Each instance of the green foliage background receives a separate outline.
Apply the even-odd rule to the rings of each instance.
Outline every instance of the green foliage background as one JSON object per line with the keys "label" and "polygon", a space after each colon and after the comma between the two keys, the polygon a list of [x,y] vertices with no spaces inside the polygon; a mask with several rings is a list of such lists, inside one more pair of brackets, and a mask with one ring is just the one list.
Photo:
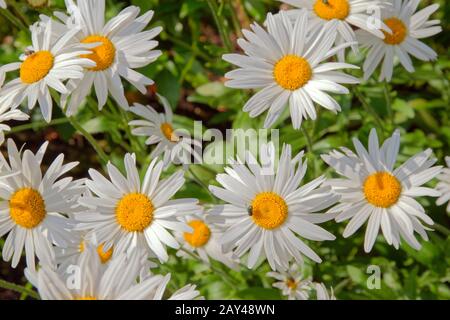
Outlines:
{"label": "green foliage background", "polygon": [[[132,0],[128,1],[107,1],[107,16],[112,17],[122,8],[130,4],[139,6],[143,11],[151,9],[156,12],[150,27],[161,25],[164,29],[159,38],[163,54],[157,61],[141,71],[156,81],[158,92],[167,97],[176,111],[175,123],[179,127],[192,129],[194,120],[203,120],[204,128],[262,128],[263,118],[251,119],[241,108],[252,93],[224,88],[223,74],[233,68],[221,59],[222,54],[238,50],[235,39],[240,35],[240,27],[253,21],[262,23],[267,12],[276,12],[280,6],[279,2],[271,0]],[[305,121],[303,125],[311,137],[310,145],[302,131],[293,130],[287,114],[274,126],[280,129],[280,141],[291,144],[294,152],[308,150],[309,169],[307,181],[322,174],[334,176],[320,158],[321,154],[341,146],[352,147],[351,138],[356,136],[366,144],[369,131],[374,126],[380,135],[386,137],[399,127],[402,134],[401,161],[430,146],[441,164],[449,151],[450,140],[449,83],[450,65],[449,50],[450,2],[442,0],[422,1],[423,6],[439,2],[441,6],[435,18],[441,19],[444,32],[426,41],[439,55],[438,61],[429,63],[415,61],[416,72],[410,75],[400,65],[395,68],[393,82],[388,85],[372,80],[352,88],[352,94],[336,97],[344,110],[337,116],[321,108],[318,121]],[[323,264],[306,264],[306,274],[333,287],[338,299],[450,299],[450,258],[449,215],[443,207],[436,207],[434,199],[424,197],[421,201],[429,214],[441,227],[430,233],[430,242],[423,242],[423,250],[416,252],[405,244],[398,250],[390,247],[380,236],[371,254],[365,254],[363,250],[364,232],[360,231],[349,239],[343,239],[342,234],[345,224],[327,223],[323,226],[338,237],[335,242],[310,243],[322,258]],[[173,276],[169,289],[173,290],[187,283],[196,283],[206,299],[282,299],[278,290],[271,287],[272,279],[265,277],[270,268],[265,264],[254,270],[231,271],[219,263],[213,263],[213,269],[199,262],[178,259],[172,251],[170,262],[158,268],[156,272],[171,272]],[[127,131],[126,123],[113,106],[100,113],[88,105],[76,116],[85,129],[95,137],[113,162],[120,167],[125,151],[136,150],[141,165],[147,165],[149,149],[143,145],[143,140],[125,138]],[[1,17],[0,24],[0,65],[15,61],[30,41],[26,32],[14,27]],[[30,8],[25,1],[16,1],[12,10],[19,10],[24,24],[36,21],[39,13],[49,14],[56,9],[64,10],[63,0],[52,0],[50,7]],[[76,135],[75,130],[56,107],[50,127],[56,131],[60,140],[69,146]],[[46,127],[39,112],[33,112],[32,122],[14,128],[10,136],[26,140]],[[202,203],[211,203],[212,199],[208,192],[187,173],[188,182],[177,197],[198,197]],[[215,175],[224,169],[220,166],[196,166],[192,168],[205,185],[214,184]],[[382,273],[382,286],[380,290],[369,290],[366,285],[368,265],[379,265]],[[151,102],[152,96],[140,96],[130,87],[128,94],[129,100]],[[223,26],[222,33],[230,40],[223,43],[211,9],[217,14],[217,19]],[[86,167],[101,167],[96,156],[87,159]],[[362,66],[363,56],[349,55],[349,62]],[[20,272],[9,269],[2,276]],[[15,279],[19,282],[25,282],[20,274]],[[362,76],[360,70],[354,75]]]}

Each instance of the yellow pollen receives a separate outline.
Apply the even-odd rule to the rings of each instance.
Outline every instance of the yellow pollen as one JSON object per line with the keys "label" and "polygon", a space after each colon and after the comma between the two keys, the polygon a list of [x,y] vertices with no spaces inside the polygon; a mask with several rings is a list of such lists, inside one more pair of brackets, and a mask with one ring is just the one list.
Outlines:
{"label": "yellow pollen", "polygon": [[316,0],[313,9],[317,16],[325,20],[331,20],[336,19],[343,20],[347,18],[350,12],[350,6],[348,0],[330,0],[326,3],[322,0]]}
{"label": "yellow pollen", "polygon": [[179,138],[174,134],[174,130],[171,124],[166,122],[164,123],[162,123],[160,128],[161,130],[161,131],[166,138],[168,140],[172,142],[178,142],[179,140]]}
{"label": "yellow pollen", "polygon": [[401,43],[405,40],[407,33],[407,29],[405,25],[400,19],[393,17],[391,18],[383,20],[385,24],[391,29],[392,33],[392,34],[382,30],[385,36],[384,41],[386,44],[393,45],[397,45]]}
{"label": "yellow pollen", "polygon": [[74,300],[97,300],[97,298],[92,296],[82,296],[84,297],[79,297]]}
{"label": "yellow pollen", "polygon": [[84,252],[85,248],[85,244],[84,241],[85,240],[81,241],[78,247],[78,251],[81,253]]}
{"label": "yellow pollen", "polygon": [[102,44],[92,49],[91,48],[92,54],[82,55],[83,58],[87,58],[95,62],[96,62],[96,66],[88,69],[92,71],[102,71],[108,68],[113,64],[116,52],[114,45],[107,37],[95,35],[92,35],[87,37],[80,42],[85,43],[102,43]]}
{"label": "yellow pollen", "polygon": [[102,264],[104,264],[108,262],[111,258],[113,253],[113,248],[112,246],[109,250],[105,251],[103,249],[104,244],[102,244],[97,247],[97,252]]}
{"label": "yellow pollen", "polygon": [[129,232],[142,232],[152,223],[153,219],[154,206],[149,198],[143,194],[137,193],[131,193],[126,195],[119,201],[117,206],[115,210],[116,216],[117,221],[122,228]]}
{"label": "yellow pollen", "polygon": [[301,57],[294,55],[287,55],[282,58],[276,63],[273,71],[273,75],[278,85],[287,90],[293,91],[298,89],[302,87],[310,80],[312,75],[312,71],[310,66],[307,60]]}
{"label": "yellow pollen", "polygon": [[10,213],[11,219],[18,225],[24,228],[31,229],[39,225],[44,219],[46,215],[46,210],[45,203],[42,197],[39,192],[31,188],[22,188],[14,193],[9,201]]}
{"label": "yellow pollen", "polygon": [[252,212],[252,218],[255,223],[259,226],[266,229],[274,229],[278,227],[283,224],[288,216],[288,207],[285,201],[280,196],[273,192],[264,192],[257,195],[252,202],[251,206]]}
{"label": "yellow pollen", "polygon": [[372,204],[377,207],[388,208],[395,204],[398,200],[401,194],[402,188],[400,183],[397,178],[389,173],[385,172],[378,172],[369,176],[368,176],[364,183],[363,190],[364,188],[364,194],[368,202]]}
{"label": "yellow pollen", "polygon": [[286,282],[286,284],[289,289],[295,290],[297,287],[297,282],[293,279],[289,278],[291,279],[287,279]]}
{"label": "yellow pollen", "polygon": [[27,57],[20,67],[20,78],[23,83],[27,84],[31,84],[39,81],[43,79],[49,72],[52,68],[54,63],[54,58],[51,52],[43,50],[33,53]]}
{"label": "yellow pollen", "polygon": [[189,233],[185,232],[184,235],[184,239],[193,247],[201,247],[205,245],[209,240],[210,238],[211,232],[209,228],[203,221],[199,220],[194,220],[188,223],[188,225],[193,228],[193,233]]}

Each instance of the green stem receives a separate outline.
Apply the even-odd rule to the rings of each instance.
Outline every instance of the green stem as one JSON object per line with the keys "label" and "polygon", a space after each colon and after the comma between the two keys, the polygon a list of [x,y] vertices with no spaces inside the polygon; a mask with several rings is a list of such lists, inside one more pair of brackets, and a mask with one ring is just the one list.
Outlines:
{"label": "green stem", "polygon": [[199,57],[208,62],[213,63],[216,61],[210,57],[195,46],[192,46],[182,40],[176,38],[175,35],[171,34],[170,37],[170,41],[183,48],[191,51],[197,55]]}
{"label": "green stem", "polygon": [[215,22],[217,26],[219,33],[223,43],[228,51],[231,52],[233,51],[233,47],[230,40],[228,36],[228,32],[224,23],[223,24],[223,20],[219,17],[218,12],[219,12],[217,4],[215,0],[206,0],[211,11]]}
{"label": "green stem", "polygon": [[386,106],[389,118],[393,129],[395,125],[394,120],[394,116],[392,108],[392,104],[390,92],[389,85],[387,81],[384,81],[383,89],[386,102]]}
{"label": "green stem", "polygon": [[[145,157],[145,152],[146,148],[142,145],[140,139],[139,141],[138,137],[132,134],[129,124],[129,118],[127,112],[123,110],[119,105],[117,108],[119,110],[118,114],[122,121],[124,128],[125,131],[131,146],[140,156],[140,158],[144,159]],[[111,102],[107,102],[110,104],[111,108],[114,108]]]}
{"label": "green stem", "polygon": [[232,1],[236,1],[234,0],[228,0],[227,2],[228,6],[232,21],[233,26],[238,37],[242,37],[241,25],[235,9],[232,4]]}
{"label": "green stem", "polygon": [[367,112],[372,115],[384,138],[385,125],[384,127],[382,120],[381,119],[374,109],[372,108],[371,107],[362,94],[355,86],[353,92]]}
{"label": "green stem", "polygon": [[36,299],[40,299],[39,294],[33,290],[24,287],[7,281],[3,280],[0,279],[0,288],[1,288],[14,291],[20,293],[25,294]]}
{"label": "green stem", "polygon": [[434,223],[433,225],[428,226],[429,228],[434,229],[440,232],[447,237],[449,237],[450,235],[450,230],[444,226],[438,223]]}
{"label": "green stem", "polygon": [[192,66],[196,58],[196,55],[194,51],[192,51],[192,54],[190,58],[183,69],[181,73],[178,81],[181,87],[183,83],[185,78],[188,73],[188,72],[192,70]]}
{"label": "green stem", "polygon": [[17,133],[22,131],[29,130],[29,129],[36,130],[44,127],[58,125],[70,122],[68,118],[58,118],[60,119],[55,119],[49,122],[47,122],[44,120],[30,123],[13,127],[9,132],[9,134]]}
{"label": "green stem", "polygon": [[69,120],[72,126],[84,136],[94,149],[100,158],[102,162],[103,165],[106,165],[108,162],[108,157],[97,142],[93,136],[82,127],[80,123],[79,124],[75,117],[68,117]]}
{"label": "green stem", "polygon": [[211,192],[208,187],[195,173],[190,166],[188,169],[188,171],[192,177],[192,180],[207,191],[210,196],[210,197],[214,203],[217,203],[217,199],[216,198]]}
{"label": "green stem", "polygon": [[8,20],[15,26],[20,30],[22,30],[28,33],[29,31],[28,27],[19,19],[12,14],[8,9],[0,9],[0,11],[4,17]]}
{"label": "green stem", "polygon": [[306,130],[302,125],[301,130],[306,139],[307,147],[307,151],[310,156],[310,164],[312,160],[313,165],[312,168],[314,176],[317,176],[317,167],[316,165],[317,161],[315,161],[315,157],[313,149],[313,142],[311,137],[307,130]]}
{"label": "green stem", "polygon": [[28,17],[21,12],[21,9],[18,4],[17,1],[10,1],[8,5],[13,8],[16,12],[18,19],[22,21],[22,22],[25,26],[29,26],[32,24]]}
{"label": "green stem", "polygon": [[314,154],[313,149],[313,145],[312,140],[306,129],[305,129],[302,125],[301,130],[306,139],[307,147],[308,150],[307,150],[311,155],[312,157]]}
{"label": "green stem", "polygon": [[336,295],[337,294],[344,288],[349,284],[351,283],[351,280],[349,279],[345,279],[343,280],[335,286],[333,290],[334,290],[334,294]]}
{"label": "green stem", "polygon": [[[210,263],[209,266],[211,270],[222,276],[223,280],[229,284],[229,285],[235,289],[236,289],[237,285],[237,284],[234,279],[222,270],[218,268],[217,268]],[[198,255],[185,249],[181,247],[180,250],[182,251],[196,260],[200,261],[204,261]]]}

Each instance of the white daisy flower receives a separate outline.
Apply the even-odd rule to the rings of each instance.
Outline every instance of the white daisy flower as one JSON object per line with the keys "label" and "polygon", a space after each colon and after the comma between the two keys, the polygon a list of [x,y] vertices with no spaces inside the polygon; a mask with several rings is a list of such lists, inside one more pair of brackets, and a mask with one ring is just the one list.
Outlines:
{"label": "white daisy flower", "polygon": [[[180,218],[183,221],[193,229],[193,232],[176,232],[175,234],[178,240],[182,244],[181,248],[189,252],[196,253],[205,263],[210,264],[210,258],[221,262],[232,269],[238,269],[238,262],[232,256],[230,253],[224,253],[219,241],[223,233],[222,228],[214,223],[214,216],[211,216],[208,212],[202,213],[203,214],[191,215]],[[190,257],[186,252],[180,249],[176,255],[187,258]]]}
{"label": "white daisy flower", "polygon": [[9,105],[5,104],[0,108],[0,145],[3,144],[5,136],[4,133],[5,131],[9,131],[12,129],[8,125],[4,123],[4,122],[12,120],[19,121],[24,121],[29,119],[29,115],[28,115],[21,111],[16,109],[15,110],[11,110]]}
{"label": "white daisy flower", "polygon": [[277,272],[271,272],[267,273],[267,276],[279,280],[273,284],[273,287],[280,289],[282,291],[282,295],[287,296],[289,300],[308,300],[310,295],[311,287],[311,283],[312,283],[310,278],[304,279],[301,271],[299,266],[295,263],[290,266],[289,271]]}
{"label": "white daisy flower", "polygon": [[149,254],[154,253],[162,263],[168,260],[168,256],[164,244],[178,250],[179,244],[166,229],[184,232],[191,232],[192,228],[177,220],[177,216],[198,212],[197,199],[182,199],[170,200],[175,193],[182,187],[185,181],[181,170],[160,181],[160,176],[163,169],[163,163],[154,159],[148,167],[142,184],[137,170],[135,155],[127,154],[124,161],[126,172],[126,177],[111,163],[107,164],[110,181],[93,168],[89,170],[90,179],[85,183],[95,196],[84,196],[80,198],[80,203],[91,209],[86,212],[77,214],[75,218],[79,223],[76,229],[88,231],[87,238],[95,237],[97,242],[103,244],[103,250],[109,250],[114,244],[114,250],[121,252],[125,251],[130,252],[136,248],[142,251],[150,250]]}
{"label": "white daisy flower", "polygon": [[357,153],[342,147],[340,151],[334,150],[329,154],[321,156],[323,160],[344,178],[331,180],[328,183],[333,186],[334,191],[342,196],[340,204],[328,211],[339,213],[336,219],[337,223],[351,218],[350,222],[346,227],[342,236],[346,238],[354,234],[368,219],[364,245],[364,251],[370,252],[374,244],[380,228],[388,244],[398,249],[402,238],[412,247],[418,250],[422,247],[415,237],[414,232],[419,233],[423,239],[428,240],[426,229],[422,224],[420,220],[431,226],[434,221],[426,214],[424,208],[413,198],[423,196],[440,196],[439,192],[433,189],[421,186],[440,173],[442,167],[433,165],[437,160],[430,157],[433,150],[429,149],[412,157],[396,169],[394,169],[400,146],[400,134],[398,130],[380,147],[375,129],[371,129],[368,152],[357,138],[352,139]]}
{"label": "white daisy flower", "polygon": [[44,119],[48,122],[51,120],[53,104],[50,89],[53,89],[62,94],[68,93],[68,88],[62,83],[68,79],[79,79],[83,77],[83,67],[95,67],[95,62],[81,56],[90,52],[87,48],[89,46],[81,44],[75,45],[71,42],[79,30],[73,28],[63,35],[54,40],[52,36],[52,27],[53,23],[50,21],[44,24],[38,23],[30,27],[32,40],[32,44],[21,58],[22,62],[11,63],[0,67],[0,84],[4,81],[6,72],[19,70],[20,76],[6,84],[0,91],[0,105],[7,105],[14,109],[18,106],[26,99],[28,100],[28,108],[32,110],[38,102]]}
{"label": "white daisy flower", "polygon": [[391,81],[392,77],[395,57],[397,58],[406,70],[411,73],[415,70],[410,55],[411,55],[422,61],[429,61],[437,59],[437,54],[428,46],[419,40],[430,37],[442,31],[439,20],[429,20],[430,16],[439,8],[439,4],[433,4],[415,13],[420,2],[419,0],[390,0],[391,6],[387,7],[382,10],[382,18],[384,22],[392,31],[392,33],[385,33],[385,39],[380,39],[360,29],[357,33],[357,37],[360,44],[364,47],[368,48],[369,52],[363,66],[364,78],[367,79],[371,76],[379,64],[382,63],[379,79],[380,81],[384,80]]}
{"label": "white daisy flower", "polygon": [[275,164],[277,161],[273,142],[268,145],[262,145],[260,152],[260,160],[261,166],[251,153],[247,151],[244,164],[239,159],[231,162],[231,167],[225,167],[226,174],[217,174],[217,180],[223,187],[210,186],[211,191],[215,196],[229,204],[214,207],[213,211],[226,219],[225,224],[227,229],[221,239],[224,251],[227,252],[234,249],[234,254],[239,258],[249,251],[248,262],[248,268],[254,268],[259,260],[267,259],[273,270],[287,270],[292,257],[301,264],[303,254],[316,262],[321,262],[320,257],[295,234],[297,234],[306,239],[315,241],[334,240],[335,236],[315,224],[333,219],[333,216],[317,213],[337,202],[339,196],[332,194],[330,187],[320,187],[325,180],[323,176],[299,187],[307,170],[306,162],[302,162],[303,152],[292,158],[290,145],[284,145],[277,169]]}
{"label": "white daisy flower", "polygon": [[7,5],[5,1],[6,0],[0,0],[0,8],[6,9]]}
{"label": "white daisy flower", "polygon": [[[153,39],[163,30],[159,27],[144,31],[155,13],[151,10],[138,17],[140,10],[137,6],[126,7],[115,17],[105,23],[105,0],[79,0],[75,3],[71,0],[66,0],[66,4],[70,17],[61,14],[57,15],[70,28],[77,27],[81,28],[81,32],[77,34],[77,39],[82,43],[95,43],[100,44],[91,51],[86,57],[96,62],[96,66],[86,69],[82,80],[68,82],[71,90],[67,110],[68,115],[73,115],[85,97],[90,94],[92,86],[94,86],[100,110],[105,105],[109,92],[116,102],[124,109],[128,110],[128,103],[125,97],[123,85],[120,78],[125,79],[143,93],[147,91],[146,86],[153,84],[152,80],[133,69],[144,67],[155,61],[162,53],[158,50],[153,50],[159,43]],[[62,100],[62,106],[66,105],[69,95],[63,95]]]}
{"label": "white daisy flower", "polygon": [[[27,269],[25,273],[28,279],[38,290],[41,299],[46,300],[162,300],[168,282],[169,282],[171,275],[169,274],[165,276],[157,275],[142,279],[138,281],[140,268],[140,260],[139,255],[133,254],[128,258],[126,254],[122,254],[113,259],[106,267],[102,265],[92,248],[82,253],[76,265],[80,269],[75,273],[69,273],[64,270],[55,271],[45,265],[40,268],[38,272],[31,272]],[[189,285],[175,292],[175,293],[167,299],[172,300],[180,299],[189,300],[198,298],[199,294],[194,285]],[[74,276],[78,276],[78,281],[70,281]],[[79,283],[79,287],[75,286]]]}
{"label": "white daisy flower", "polygon": [[447,212],[450,212],[450,201],[449,203],[450,197],[450,157],[445,157],[446,161],[447,167],[443,169],[442,173],[438,176],[439,182],[436,187],[436,188],[441,194],[441,195],[437,200],[437,205],[440,206],[448,202],[447,208]]}
{"label": "white daisy flower", "polygon": [[316,296],[317,300],[336,300],[336,298],[334,295],[333,289],[331,287],[331,295],[328,291],[326,287],[323,283],[314,283],[314,285],[316,292]]}
{"label": "white daisy flower", "polygon": [[267,19],[268,32],[255,23],[251,25],[252,31],[242,30],[246,39],[239,39],[238,43],[246,55],[236,54],[225,54],[222,59],[241,67],[228,73],[224,76],[229,79],[224,85],[232,88],[247,89],[262,89],[246,102],[243,110],[249,113],[251,117],[256,117],[269,109],[264,125],[266,128],[272,126],[282,113],[287,103],[289,105],[292,122],[295,129],[299,129],[303,119],[317,119],[314,102],[336,113],[341,110],[340,105],[327,92],[339,94],[346,94],[350,91],[339,83],[354,84],[359,83],[359,80],[349,75],[336,71],[345,68],[357,69],[358,67],[350,64],[333,62],[321,63],[337,53],[340,49],[348,47],[351,43],[345,43],[336,47],[332,48],[336,38],[336,29],[337,21],[330,21],[322,28],[318,34],[310,35],[307,10],[302,10],[296,17],[295,24],[291,23],[285,11],[273,17],[269,12]]}
{"label": "white daisy flower", "polygon": [[148,137],[145,143],[148,145],[157,144],[157,145],[150,155],[151,158],[158,158],[161,154],[166,169],[170,163],[187,165],[193,162],[201,163],[202,159],[196,148],[201,148],[201,142],[189,136],[191,135],[186,130],[174,129],[173,122],[173,114],[168,100],[164,97],[158,94],[159,99],[164,108],[164,113],[158,113],[151,107],[135,103],[129,110],[145,120],[133,120],[129,122],[129,126],[136,126],[132,131],[133,135]]}
{"label": "white daisy flower", "polygon": [[[332,20],[337,22],[335,27],[338,34],[336,40],[337,45],[344,43],[355,42],[352,46],[354,52],[358,52],[358,46],[356,42],[356,35],[351,26],[364,30],[376,37],[384,40],[384,34],[381,29],[388,30],[386,26],[376,15],[386,4],[387,0],[377,1],[379,0],[278,0],[300,9],[307,8],[310,18],[309,23],[311,30],[316,30]],[[345,62],[345,48],[338,52],[339,61]],[[288,10],[290,16],[295,19],[295,15],[301,10]]]}
{"label": "white daisy flower", "polygon": [[73,230],[72,233],[73,237],[73,241],[65,248],[56,248],[56,263],[65,269],[70,265],[76,264],[81,254],[85,251],[86,245],[90,245],[96,250],[99,261],[103,264],[108,263],[111,259],[114,251],[112,247],[107,250],[104,249],[102,244],[97,245],[95,240],[89,239],[85,239],[86,232],[82,232]]}
{"label": "white daisy flower", "polygon": [[8,233],[3,249],[2,256],[5,261],[12,261],[12,268],[16,267],[20,259],[24,246],[26,255],[27,267],[35,268],[35,254],[42,263],[54,265],[54,252],[52,244],[61,247],[67,246],[72,240],[70,220],[62,215],[70,213],[76,194],[81,194],[81,189],[72,186],[72,177],[60,178],[79,163],[73,162],[63,165],[64,154],[60,154],[51,164],[43,176],[40,166],[49,142],[44,143],[35,155],[29,150],[25,150],[22,154],[10,138],[7,142],[9,162],[0,154],[0,173],[5,177],[0,178],[0,229],[0,237]]}

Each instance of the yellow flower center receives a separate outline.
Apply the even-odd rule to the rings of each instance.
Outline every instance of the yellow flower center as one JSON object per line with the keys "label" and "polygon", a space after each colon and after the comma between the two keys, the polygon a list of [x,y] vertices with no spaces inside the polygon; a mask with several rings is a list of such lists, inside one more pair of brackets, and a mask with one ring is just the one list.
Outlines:
{"label": "yellow flower center", "polygon": [[11,219],[18,225],[24,228],[31,229],[39,225],[44,219],[46,215],[46,210],[45,203],[42,197],[39,192],[31,188],[22,188],[14,193],[9,201],[10,213]]}
{"label": "yellow flower center", "polygon": [[368,176],[364,183],[363,187],[365,196],[368,202],[372,204],[377,207],[388,208],[397,202],[401,194],[402,188],[400,183],[397,178],[389,173],[385,172],[378,172],[369,176]]}
{"label": "yellow flower center", "polygon": [[317,16],[323,19],[327,20],[331,20],[336,19],[343,20],[347,18],[350,12],[350,6],[348,0],[330,0],[326,1],[322,0],[316,0],[313,9]]}
{"label": "yellow flower center", "polygon": [[153,219],[154,206],[149,198],[143,194],[137,193],[131,193],[124,196],[119,202],[115,210],[117,222],[121,225],[121,227],[127,231],[132,232],[142,232],[152,223]]}
{"label": "yellow flower center", "polygon": [[282,225],[288,216],[288,207],[285,201],[280,196],[273,192],[264,192],[257,195],[252,202],[251,207],[251,215],[254,222],[259,226],[266,229],[274,229]]}
{"label": "yellow flower center", "polygon": [[104,264],[108,262],[111,258],[113,253],[113,248],[112,246],[109,250],[105,251],[103,249],[104,244],[102,244],[97,247],[97,252],[102,264]]}
{"label": "yellow flower center", "polygon": [[[104,244],[102,244],[97,247],[97,252],[100,259],[103,264],[104,264],[110,260],[112,256],[113,252],[113,247],[112,247],[108,250],[105,252],[103,249]],[[85,240],[81,241],[78,247],[79,253],[84,252],[85,249],[85,245],[84,241]]]}
{"label": "yellow flower center", "polygon": [[401,43],[405,40],[407,33],[407,29],[405,25],[400,19],[393,17],[391,18],[383,20],[385,24],[391,29],[392,33],[392,34],[382,30],[385,36],[384,41],[386,44],[393,45],[397,45]]}
{"label": "yellow flower center", "polygon": [[81,253],[84,252],[85,248],[85,244],[84,241],[85,240],[81,241],[78,247],[78,251]]}
{"label": "yellow flower center", "polygon": [[286,283],[286,284],[289,289],[295,290],[297,287],[297,282],[293,279],[291,278],[287,280]]}
{"label": "yellow flower center", "polygon": [[179,140],[179,138],[174,134],[174,130],[171,124],[166,122],[164,123],[162,123],[160,128],[161,130],[161,131],[166,138],[168,140],[172,142],[178,142]]}
{"label": "yellow flower center", "polygon": [[209,240],[211,235],[211,232],[209,228],[203,221],[199,220],[194,220],[190,222],[189,221],[188,225],[193,228],[193,232],[189,233],[185,232],[184,235],[184,239],[193,247],[201,247],[205,245]]}
{"label": "yellow flower center", "polygon": [[114,45],[107,37],[95,35],[92,35],[87,37],[80,42],[85,43],[95,43],[97,42],[102,44],[92,49],[91,48],[92,54],[82,55],[83,58],[87,58],[96,62],[96,66],[88,69],[94,71],[102,71],[108,68],[113,64],[116,52]]}
{"label": "yellow flower center", "polygon": [[273,73],[276,83],[285,89],[293,91],[298,89],[302,87],[310,80],[312,75],[312,71],[310,66],[307,60],[301,57],[294,55],[286,55],[278,61],[275,65]]}
{"label": "yellow flower center", "polygon": [[31,84],[39,81],[43,79],[49,72],[52,68],[54,63],[54,58],[51,52],[43,50],[30,54],[20,66],[20,78],[23,83],[27,84]]}
{"label": "yellow flower center", "polygon": [[99,300],[95,297],[91,296],[82,296],[84,297],[79,297],[74,300]]}

